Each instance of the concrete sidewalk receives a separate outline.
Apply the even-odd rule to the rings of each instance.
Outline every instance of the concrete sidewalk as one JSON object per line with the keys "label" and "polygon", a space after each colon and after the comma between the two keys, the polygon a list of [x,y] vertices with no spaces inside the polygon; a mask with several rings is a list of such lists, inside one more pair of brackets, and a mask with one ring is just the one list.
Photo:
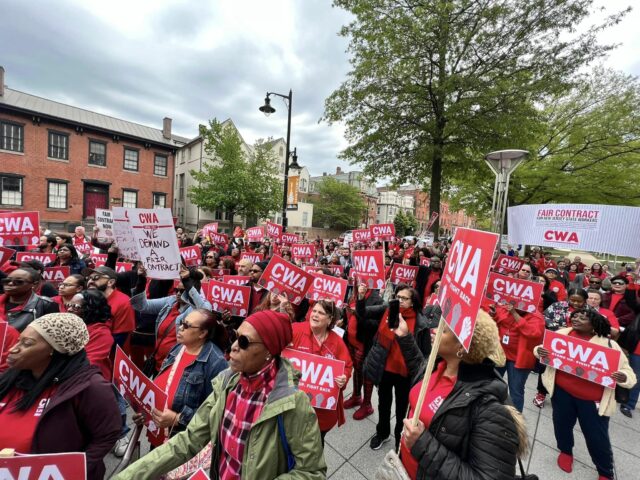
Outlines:
{"label": "concrete sidewalk", "polygon": [[[537,375],[531,374],[526,385],[524,414],[527,422],[531,447],[530,456],[522,460],[528,472],[537,474],[540,480],[597,480],[598,475],[590,459],[579,425],[575,429],[574,468],[572,474],[566,474],[557,467],[556,460],[558,456],[551,417],[552,411],[549,398],[546,402],[544,409],[538,409],[531,403],[536,391]],[[326,435],[325,456],[328,467],[327,478],[334,480],[369,480],[374,478],[375,472],[388,450],[394,447],[393,437],[378,451],[370,450],[369,441],[374,434],[377,418],[377,392],[374,390],[373,401],[376,413],[361,422],[352,419],[353,410],[346,411],[347,421],[342,427],[333,429]],[[610,434],[612,441],[618,480],[632,480],[640,478],[640,411],[635,411],[634,419],[629,419],[618,412],[612,418],[610,424]],[[112,454],[105,459],[108,473],[116,467],[118,460]],[[148,445],[143,433],[142,453],[148,452]],[[346,396],[350,395],[351,381]],[[392,431],[395,419],[392,415]]]}

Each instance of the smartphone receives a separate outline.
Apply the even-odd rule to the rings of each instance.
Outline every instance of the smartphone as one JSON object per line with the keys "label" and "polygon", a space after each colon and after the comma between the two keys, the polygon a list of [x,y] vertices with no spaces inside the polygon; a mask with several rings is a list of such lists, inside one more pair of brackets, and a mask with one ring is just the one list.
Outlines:
{"label": "smartphone", "polygon": [[388,318],[388,325],[390,329],[396,329],[399,325],[399,312],[400,314],[399,299],[393,299],[389,301],[388,313],[389,311]]}

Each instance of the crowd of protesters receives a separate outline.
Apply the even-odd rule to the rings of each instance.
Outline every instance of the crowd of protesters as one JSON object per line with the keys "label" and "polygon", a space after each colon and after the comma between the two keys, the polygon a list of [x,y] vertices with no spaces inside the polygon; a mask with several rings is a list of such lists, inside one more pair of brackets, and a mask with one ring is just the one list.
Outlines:
{"label": "crowd of protesters", "polygon": [[[73,235],[42,234],[37,251],[56,255],[52,263],[10,261],[1,266],[0,321],[8,323],[0,363],[0,445],[24,453],[86,452],[88,479],[105,478],[104,457],[111,452],[121,458],[130,444],[127,402],[111,384],[114,350],[118,345],[167,396],[165,409],[153,409],[153,421],[162,434],[148,435],[152,451],[117,475],[117,479],[188,478],[194,457],[215,478],[272,479],[289,472],[292,478],[325,479],[324,443],[327,432],[344,424],[348,413],[356,422],[375,414],[373,395],[378,395],[377,424],[369,445],[376,451],[392,438],[409,478],[514,479],[517,461],[527,451],[527,436],[522,414],[525,403],[525,383],[532,372],[538,373],[538,392],[530,401],[541,409],[550,397],[561,471],[572,471],[575,422],[579,421],[591,457],[601,479],[613,478],[613,455],[609,434],[609,419],[617,410],[632,418],[640,393],[640,287],[637,264],[612,273],[606,264],[585,265],[580,257],[554,257],[551,252],[532,247],[513,277],[543,283],[543,293],[534,312],[484,298],[468,352],[445,326],[417,425],[408,420],[415,412],[423,375],[441,315],[437,297],[450,243],[437,241],[417,245],[413,239],[363,244],[317,238],[310,243],[316,251],[312,260],[293,259],[290,247],[275,240],[249,243],[239,228],[226,244],[214,244],[200,231],[190,236],[181,227],[175,231],[180,246],[200,245],[202,257],[196,266],[183,266],[176,280],[150,279],[140,261],[117,273],[116,262],[123,262],[116,245],[86,234],[80,226]],[[609,389],[568,374],[547,364],[548,351],[542,346],[545,329],[623,351],[614,379],[628,394],[622,398]],[[327,299],[292,304],[283,293],[270,292],[258,282],[275,254],[290,262],[350,280],[342,308]],[[333,379],[340,392],[334,409],[317,408],[297,386],[301,375],[281,352],[286,348],[343,361],[346,371]],[[359,249],[383,249],[388,276],[394,263],[418,266],[415,282],[373,289],[353,279],[351,253]],[[221,279],[221,274],[245,278],[250,290],[248,315],[240,317],[228,311],[214,311],[203,286],[211,279]],[[70,275],[55,287],[41,277],[47,266],[68,266]],[[80,255],[75,246],[86,243],[108,255],[105,265],[95,266],[90,254]],[[398,301],[398,325],[389,327],[390,301]],[[256,263],[241,257],[245,252],[262,254]],[[133,423],[143,429],[143,415],[133,412]],[[350,398],[343,398],[349,380],[353,386]],[[501,253],[519,257],[518,251],[510,247]],[[395,408],[395,426],[391,428],[392,404]]]}

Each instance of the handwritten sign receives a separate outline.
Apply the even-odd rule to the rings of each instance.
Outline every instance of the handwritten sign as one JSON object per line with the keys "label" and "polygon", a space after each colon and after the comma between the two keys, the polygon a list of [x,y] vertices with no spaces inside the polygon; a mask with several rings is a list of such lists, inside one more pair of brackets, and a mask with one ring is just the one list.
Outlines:
{"label": "handwritten sign", "polygon": [[621,351],[606,347],[572,336],[564,335],[546,329],[542,346],[551,354],[546,358],[540,357],[541,362],[559,370],[611,389],[615,388],[616,381],[610,376],[618,370]]}
{"label": "handwritten sign", "polygon": [[342,308],[346,294],[348,280],[320,273],[315,273],[312,284],[306,295],[307,298],[315,301],[320,300],[328,300],[333,301],[338,308]]}
{"label": "handwritten sign", "polygon": [[299,388],[310,396],[311,405],[315,408],[332,410],[336,409],[340,389],[335,382],[335,377],[344,375],[345,365],[343,361],[333,359],[311,354],[290,348],[287,348],[282,351],[282,356],[289,359],[294,368],[300,371],[302,375],[298,385]]}
{"label": "handwritten sign", "polygon": [[249,305],[249,301],[251,286],[241,286],[220,282],[213,279],[209,281],[208,289],[205,291],[205,295],[211,304],[214,311],[222,312],[229,311],[233,315],[243,317],[247,316]]}
{"label": "handwritten sign", "polygon": [[140,256],[149,278],[162,279],[173,279],[178,277],[181,264],[181,259],[174,228],[170,209],[161,208],[157,209],[129,209],[129,219]]}
{"label": "handwritten sign", "polygon": [[536,312],[543,289],[543,285],[537,282],[533,282],[509,277],[492,272],[489,275],[486,296],[499,304],[511,304],[518,310],[526,312]]}
{"label": "handwritten sign", "polygon": [[39,212],[17,212],[12,211],[0,213],[0,246],[39,245],[39,222],[40,224]]}
{"label": "handwritten sign", "polygon": [[352,253],[352,258],[353,266],[351,270],[356,274],[360,282],[365,283],[371,289],[384,289],[385,281],[384,252],[381,250],[359,250]]}
{"label": "handwritten sign", "polygon": [[285,295],[292,304],[299,305],[311,286],[313,276],[311,274],[296,266],[275,255],[270,261],[267,267],[263,272],[258,282],[262,286],[271,292]]}
{"label": "handwritten sign", "polygon": [[95,209],[95,220],[98,231],[97,235],[100,240],[105,241],[112,241],[114,237],[113,228],[114,219],[111,210],[101,209]]}
{"label": "handwritten sign", "polygon": [[119,207],[113,207],[112,212],[114,220],[113,227],[113,231],[116,244],[119,250],[120,255],[130,260],[140,260],[140,256],[137,247],[137,243],[129,221],[127,208]]}
{"label": "handwritten sign", "polygon": [[493,257],[493,253],[498,241],[498,235],[482,231],[464,228],[458,228],[454,236],[451,248],[441,281],[440,293],[438,301],[441,306],[444,319],[466,351],[468,351],[475,326],[477,313],[481,303],[487,278]]}
{"label": "handwritten sign", "polygon": [[414,287],[416,282],[417,272],[418,274],[419,267],[394,263],[391,269],[390,275],[390,279],[391,283],[395,285],[400,284],[406,284]]}
{"label": "handwritten sign", "polygon": [[0,479],[5,480],[86,480],[87,476],[86,461],[86,457],[85,453],[58,453],[54,454],[24,455],[0,458]]}
{"label": "handwritten sign", "polygon": [[163,410],[166,404],[167,398],[165,392],[155,385],[153,381],[144,375],[140,369],[131,361],[119,346],[116,346],[113,374],[113,384],[120,393],[130,404],[135,411],[142,414],[145,419],[145,424],[149,432],[154,436],[159,436],[161,431],[152,420],[151,412],[153,408]]}

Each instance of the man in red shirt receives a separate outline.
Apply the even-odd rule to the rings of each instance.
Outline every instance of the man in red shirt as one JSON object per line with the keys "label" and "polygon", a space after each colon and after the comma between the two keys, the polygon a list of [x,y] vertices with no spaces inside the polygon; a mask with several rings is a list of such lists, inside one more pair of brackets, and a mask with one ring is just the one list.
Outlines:
{"label": "man in red shirt", "polygon": [[547,268],[544,272],[545,277],[550,281],[549,289],[556,293],[557,299],[559,301],[567,301],[567,292],[565,287],[562,282],[557,280],[558,272],[556,268]]}
{"label": "man in red shirt", "polygon": [[546,270],[552,268],[556,270],[557,266],[556,262],[551,259],[551,252],[544,252],[543,257],[539,259],[536,263],[536,267],[539,272],[545,272]]}
{"label": "man in red shirt", "polygon": [[126,351],[128,350],[128,338],[130,334],[135,328],[135,313],[130,303],[130,299],[127,295],[116,289],[117,272],[108,267],[103,266],[93,269],[84,269],[83,274],[87,279],[87,289],[96,289],[100,291],[104,294],[111,309],[111,319],[108,323],[115,343]]}

